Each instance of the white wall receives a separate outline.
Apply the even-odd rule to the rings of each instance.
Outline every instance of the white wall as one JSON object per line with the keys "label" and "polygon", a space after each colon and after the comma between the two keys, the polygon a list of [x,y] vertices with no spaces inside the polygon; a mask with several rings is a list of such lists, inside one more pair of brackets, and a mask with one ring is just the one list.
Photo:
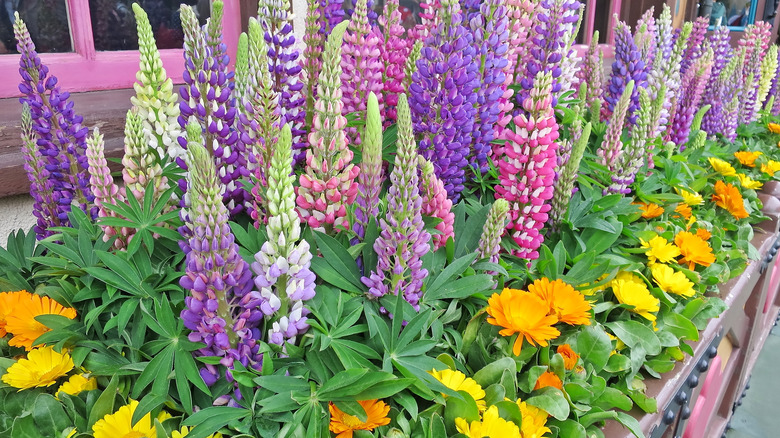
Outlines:
{"label": "white wall", "polygon": [[5,247],[8,236],[11,232],[21,228],[27,232],[36,223],[36,218],[32,215],[33,207],[33,199],[28,195],[20,195],[0,198],[0,245]]}

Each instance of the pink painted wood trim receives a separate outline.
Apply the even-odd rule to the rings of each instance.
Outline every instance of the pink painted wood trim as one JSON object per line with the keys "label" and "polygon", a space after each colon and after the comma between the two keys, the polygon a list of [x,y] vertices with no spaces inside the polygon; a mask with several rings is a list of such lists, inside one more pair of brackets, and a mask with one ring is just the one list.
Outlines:
{"label": "pink painted wood trim", "polygon": [[594,31],[595,24],[596,8],[596,0],[587,0],[586,10],[586,14],[584,18],[585,23],[584,32],[584,44],[588,45],[591,43]]}
{"label": "pink painted wood trim", "polygon": [[89,9],[89,0],[68,0],[68,5],[69,21],[74,51],[88,60],[94,60],[96,54],[92,29],[91,17]]}
{"label": "pink painted wood trim", "polygon": [[241,31],[241,19],[240,2],[237,0],[225,0],[223,9],[224,13],[223,24],[223,36],[224,42],[227,46],[230,59],[229,69],[233,68],[236,54],[238,41]]}
{"label": "pink painted wood trim", "polygon": [[617,14],[619,18],[622,4],[622,0],[611,0],[610,5],[609,19],[608,22],[607,43],[614,46],[615,38],[614,29],[617,23],[615,21],[615,15]]}
{"label": "pink painted wood trim", "polygon": [[[614,46],[607,44],[599,44],[598,46],[603,54],[605,60],[609,60],[614,58]],[[572,45],[572,47],[580,58],[586,56],[589,46],[584,44]]]}

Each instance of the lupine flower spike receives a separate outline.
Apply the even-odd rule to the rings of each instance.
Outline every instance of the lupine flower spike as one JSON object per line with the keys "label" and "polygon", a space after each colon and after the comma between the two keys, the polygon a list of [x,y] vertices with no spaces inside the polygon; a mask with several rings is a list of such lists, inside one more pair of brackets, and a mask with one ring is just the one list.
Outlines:
{"label": "lupine flower spike", "polygon": [[[252,273],[247,262],[242,259],[229,226],[229,212],[222,200],[223,187],[217,177],[213,158],[202,144],[201,126],[194,121],[186,125],[189,174],[187,178],[190,203],[187,225],[191,232],[184,247],[186,255],[185,274],[180,280],[181,286],[188,291],[181,317],[185,325],[191,332],[187,337],[194,342],[201,342],[206,345],[194,353],[198,356],[216,356],[224,358],[220,363],[228,369],[227,378],[232,381],[230,370],[235,360],[244,366],[260,369],[263,354],[258,354],[257,331],[263,315],[257,307],[242,305],[243,300],[252,288]],[[212,365],[205,365],[200,374],[210,386],[219,378],[219,371]]]}
{"label": "lupine flower spike", "polygon": [[398,95],[404,91],[404,85],[406,77],[405,70],[405,63],[409,56],[412,46],[411,42],[404,38],[405,29],[401,24],[402,17],[399,8],[398,0],[387,0],[383,16],[379,17],[379,23],[385,29],[384,44],[381,54],[384,65],[383,84],[385,124],[388,125],[396,120],[396,107],[398,99]]}
{"label": "lupine flower spike", "polygon": [[341,89],[341,41],[348,22],[343,22],[334,28],[326,44],[312,129],[309,138],[310,147],[307,151],[305,173],[301,174],[296,200],[302,221],[317,230],[330,230],[349,226],[346,217],[346,206],[352,204],[357,194],[357,184],[355,180],[361,169],[351,163],[353,154],[348,147],[345,130],[347,121],[342,112]]}
{"label": "lupine flower spike", "polygon": [[380,234],[373,245],[378,257],[377,268],[368,276],[360,279],[369,289],[369,297],[378,298],[389,293],[401,294],[415,309],[419,309],[419,302],[422,296],[423,279],[429,274],[423,267],[421,258],[430,250],[431,235],[425,230],[422,218],[422,199],[419,193],[418,167],[418,156],[406,96],[402,94],[399,96],[398,113],[398,145],[394,168],[390,176],[391,186],[388,191],[386,217],[380,220]]}
{"label": "lupine flower spike", "polygon": [[[116,213],[105,206],[114,205],[121,202],[125,202],[125,197],[120,189],[114,182],[104,154],[104,144],[103,137],[95,127],[93,134],[87,140],[87,147],[86,154],[90,168],[90,183],[92,192],[95,197],[94,202],[98,209],[98,218],[111,217],[117,217]],[[130,229],[124,228],[117,230],[115,226],[105,225],[100,225],[104,232],[104,241],[108,241],[112,236],[118,236],[113,246],[118,249],[124,248],[129,239]]]}
{"label": "lupine flower spike", "polygon": [[605,104],[602,108],[602,120],[608,120],[615,110],[618,101],[621,97],[629,82],[633,81],[634,85],[626,116],[628,121],[632,126],[637,122],[635,113],[639,108],[639,88],[647,87],[647,72],[639,50],[634,43],[629,27],[621,21],[616,28],[615,59],[612,65],[612,73],[604,96]]}
{"label": "lupine flower spike", "polygon": [[383,182],[382,165],[382,122],[377,98],[374,93],[370,92],[368,97],[365,135],[363,139],[361,171],[357,178],[358,184],[358,190],[356,199],[355,220],[353,230],[357,236],[353,242],[356,243],[363,240],[365,232],[371,218],[376,218],[379,210],[379,197]]}
{"label": "lupine flower spike", "polygon": [[708,48],[703,55],[695,59],[690,67],[685,73],[683,80],[683,87],[680,92],[680,97],[672,120],[671,127],[668,131],[665,140],[672,141],[680,147],[684,149],[684,145],[688,140],[694,115],[699,107],[700,101],[710,77],[714,54],[711,48]]}
{"label": "lupine flower spike", "polygon": [[279,140],[275,145],[271,165],[268,174],[268,224],[267,229],[268,239],[256,255],[251,268],[257,276],[254,282],[257,289],[246,296],[241,303],[248,308],[258,308],[269,321],[268,342],[282,346],[287,342],[292,343],[308,329],[307,318],[309,311],[304,306],[304,302],[315,296],[314,286],[315,276],[310,269],[311,255],[308,241],[300,239],[300,220],[295,208],[294,175],[289,174],[292,164],[291,139],[290,126],[286,124],[282,129]]}
{"label": "lupine flower spike", "polygon": [[30,183],[30,194],[34,200],[33,213],[37,219],[34,231],[38,240],[53,234],[48,228],[60,226],[61,222],[59,216],[59,206],[55,198],[54,185],[49,173],[46,169],[43,157],[38,149],[33,128],[29,104],[24,101],[21,120],[22,151],[25,162],[24,167]]}
{"label": "lupine flower spike", "polygon": [[322,66],[322,56],[325,40],[324,34],[320,32],[320,22],[321,14],[318,1],[309,1],[307,4],[307,10],[303,40],[305,47],[303,51],[303,66],[305,89],[304,93],[306,101],[305,106],[305,114],[306,118],[305,126],[311,126],[314,112],[314,104],[316,95],[319,73]]}
{"label": "lupine flower spike", "polygon": [[153,151],[149,149],[143,121],[137,111],[132,109],[128,111],[125,125],[124,154],[122,161],[123,166],[122,173],[127,196],[133,195],[142,205],[146,189],[154,191],[154,198],[155,202],[168,187],[167,178],[162,175],[162,169]]}
{"label": "lupine flower spike", "polygon": [[132,6],[136,18],[140,59],[140,67],[136,77],[138,81],[134,83],[135,95],[131,97],[131,102],[137,109],[143,124],[144,133],[149,142],[149,146],[156,151],[161,163],[166,153],[173,159],[184,156],[186,152],[178,143],[177,139],[181,134],[177,119],[181,113],[177,104],[178,96],[174,93],[172,80],[168,77],[162,63],[147,14],[136,2]]}
{"label": "lupine flower spike", "polygon": [[603,55],[598,43],[599,37],[599,32],[595,31],[582,66],[577,75],[580,81],[579,84],[587,84],[587,93],[585,98],[590,114],[600,116],[604,82]]}
{"label": "lupine flower spike", "polygon": [[427,216],[441,219],[443,221],[436,225],[436,229],[441,233],[433,236],[434,251],[446,245],[448,239],[454,238],[454,214],[452,211],[452,201],[447,198],[447,193],[441,180],[435,175],[433,165],[431,162],[420,157],[421,176],[420,183],[420,192],[423,200],[422,205],[422,213]]}
{"label": "lupine flower spike", "polygon": [[545,238],[540,232],[548,218],[548,213],[551,207],[548,201],[552,198],[554,181],[559,132],[552,105],[552,74],[539,73],[529,98],[524,101],[524,109],[529,115],[522,113],[515,117],[516,132],[507,131],[507,140],[504,147],[504,156],[499,158],[498,165],[500,173],[499,184],[496,188],[496,197],[508,200],[510,207],[510,220],[506,229],[522,249],[515,251],[515,255],[530,261],[539,257],[538,249]]}
{"label": "lupine flower spike", "polygon": [[[633,81],[629,81],[615,107],[609,120],[609,124],[601,145],[597,151],[599,159],[599,163],[607,167],[609,174],[611,175],[617,172],[620,165],[620,157],[623,152],[623,145],[622,136],[623,130],[626,125],[626,119],[629,108],[631,104],[631,97],[634,87]],[[609,189],[604,189],[605,195]]]}
{"label": "lupine flower spike", "polygon": [[569,159],[559,172],[559,178],[555,185],[550,216],[550,221],[552,229],[560,229],[560,225],[565,217],[572,195],[576,189],[575,184],[578,174],[579,165],[586,149],[592,128],[591,122],[588,122],[583,129],[577,140],[573,146]]}
{"label": "lupine flower spike", "polygon": [[487,217],[479,242],[477,251],[479,255],[477,256],[476,260],[487,259],[492,263],[498,263],[499,259],[501,237],[505,229],[505,225],[507,214],[509,210],[509,203],[504,199],[497,199],[492,205]]}

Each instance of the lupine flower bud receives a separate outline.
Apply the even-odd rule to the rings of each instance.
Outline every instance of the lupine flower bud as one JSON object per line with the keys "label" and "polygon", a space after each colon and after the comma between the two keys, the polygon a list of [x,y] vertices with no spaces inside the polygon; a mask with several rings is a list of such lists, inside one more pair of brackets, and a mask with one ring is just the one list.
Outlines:
{"label": "lupine flower bud", "polygon": [[574,143],[570,157],[559,173],[559,177],[554,189],[551,212],[550,211],[552,229],[559,229],[564,218],[573,193],[575,189],[575,185],[578,175],[579,166],[588,142],[592,127],[591,122],[588,122],[583,129],[582,132]]}
{"label": "lupine flower bud", "polygon": [[375,218],[379,210],[379,196],[382,186],[383,179],[382,170],[382,124],[378,102],[375,94],[371,91],[368,97],[365,135],[363,139],[361,171],[358,177],[358,190],[356,199],[355,220],[353,230],[357,236],[355,243],[363,240],[367,226],[371,218]]}
{"label": "lupine flower bud", "polygon": [[139,113],[132,109],[128,111],[125,125],[124,154],[122,161],[123,167],[122,172],[126,193],[131,194],[143,205],[145,190],[153,190],[155,202],[168,187],[166,177],[162,175],[162,169],[154,152],[150,150],[143,122]]}
{"label": "lupine flower bud", "polygon": [[[634,85],[633,81],[629,81],[624,90],[622,95],[615,106],[610,118],[608,126],[602,142],[597,152],[599,159],[599,163],[607,167],[609,173],[611,174],[617,171],[620,163],[620,156],[623,152],[622,132],[625,126],[628,109],[631,104],[631,98],[634,89]],[[607,189],[604,190],[606,195]]]}
{"label": "lupine flower bud", "polygon": [[[87,145],[86,154],[90,168],[90,184],[92,192],[95,198],[94,202],[98,209],[98,218],[109,217],[118,217],[115,212],[105,207],[105,205],[115,205],[119,202],[125,202],[125,197],[120,189],[114,182],[104,154],[104,146],[103,137],[99,132],[98,128],[95,128],[93,134],[87,138]],[[104,241],[108,241],[112,236],[118,236],[113,246],[118,249],[124,248],[130,237],[130,230],[126,228],[117,229],[112,225],[101,226],[104,232]]]}
{"label": "lupine flower bud", "polygon": [[422,198],[422,214],[427,216],[441,219],[443,221],[436,225],[436,229],[441,233],[433,236],[434,251],[446,245],[449,238],[454,238],[454,214],[452,211],[452,201],[447,198],[447,193],[441,180],[435,175],[433,164],[429,161],[419,156],[421,170],[420,191]]}
{"label": "lupine flower bud", "polygon": [[422,41],[417,40],[413,45],[405,64],[404,71],[404,89],[408,90],[411,84],[412,78],[413,73],[417,71],[417,62],[421,56],[421,52],[423,45]]}
{"label": "lupine flower bud", "polygon": [[769,94],[773,79],[775,79],[778,68],[778,45],[772,45],[769,49],[761,64],[760,75],[760,79],[758,83],[758,88],[756,102],[756,106],[754,110],[756,113],[761,109]]}
{"label": "lupine flower bud", "polygon": [[54,186],[49,173],[45,167],[45,163],[36,143],[35,136],[33,129],[30,108],[27,102],[24,101],[21,120],[22,152],[25,162],[24,167],[30,183],[30,193],[34,200],[33,213],[37,218],[34,230],[37,239],[40,240],[53,234],[48,228],[61,226],[61,222],[58,216],[59,206],[57,201],[54,197]]}
{"label": "lupine flower bud", "polygon": [[352,163],[353,154],[347,144],[345,129],[347,121],[342,114],[341,87],[341,41],[348,22],[343,22],[335,28],[329,37],[325,50],[312,129],[309,138],[310,145],[306,157],[306,171],[301,176],[296,199],[301,219],[313,228],[323,230],[349,226],[346,220],[346,206],[353,202],[357,194],[357,183],[355,179],[361,170]]}
{"label": "lupine flower bud", "polygon": [[398,109],[398,147],[393,170],[390,177],[391,185],[388,191],[387,201],[388,205],[386,218],[380,220],[380,234],[373,245],[378,257],[377,268],[367,277],[362,277],[361,281],[369,288],[368,296],[378,298],[388,293],[401,294],[415,309],[419,309],[419,302],[421,298],[423,281],[428,274],[427,270],[422,267],[422,258],[430,249],[431,235],[425,230],[422,218],[422,199],[419,193],[419,183],[417,169],[418,157],[406,95],[401,94],[399,98]]}
{"label": "lupine flower bud", "polygon": [[504,199],[497,199],[491,207],[486,220],[479,242],[477,251],[478,253],[477,260],[482,259],[487,259],[492,263],[498,263],[499,258],[501,237],[505,229],[505,223],[509,207],[508,202]]}
{"label": "lupine flower bud", "polygon": [[180,113],[177,103],[178,96],[174,93],[172,80],[168,77],[161,60],[147,14],[136,2],[132,6],[136,18],[139,50],[140,56],[140,67],[136,77],[138,81],[134,84],[135,96],[131,96],[131,103],[137,108],[149,146],[154,149],[159,157],[164,157],[166,153],[173,159],[184,156],[186,152],[178,143],[177,139],[181,134],[177,119]]}
{"label": "lupine flower bud", "polygon": [[650,7],[639,19],[635,27],[635,33],[634,37],[635,43],[639,50],[642,58],[645,62],[645,69],[649,72],[654,61],[658,47],[656,22],[653,16],[654,11],[654,7]]}
{"label": "lupine flower bud", "polygon": [[[591,114],[600,114],[601,102],[604,81],[603,54],[598,44],[599,36],[599,32],[595,30],[585,58],[578,75],[581,84],[587,84],[587,93],[585,99]],[[598,111],[595,110],[598,106]]]}
{"label": "lupine flower bud", "polygon": [[684,76],[690,67],[692,67],[694,62],[705,53],[704,44],[709,23],[709,17],[698,17],[692,25],[692,29],[688,41],[687,46],[683,54],[680,69],[680,74]]}

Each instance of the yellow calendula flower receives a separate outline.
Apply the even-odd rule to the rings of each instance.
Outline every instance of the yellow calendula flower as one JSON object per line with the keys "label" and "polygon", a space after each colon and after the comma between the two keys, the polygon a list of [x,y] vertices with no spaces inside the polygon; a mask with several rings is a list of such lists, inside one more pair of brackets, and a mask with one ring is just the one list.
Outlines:
{"label": "yellow calendula flower", "polygon": [[770,160],[766,163],[762,164],[760,169],[764,173],[765,173],[770,176],[774,176],[777,171],[780,171],[780,162],[772,160]]}
{"label": "yellow calendula flower", "polygon": [[72,308],[66,308],[50,298],[34,294],[20,296],[12,313],[7,316],[6,323],[6,330],[15,336],[9,340],[9,345],[14,346],[23,347],[29,351],[32,347],[33,341],[41,335],[50,329],[35,319],[35,317],[43,315],[61,315],[73,320],[76,316],[76,311]]}
{"label": "yellow calendula flower", "polygon": [[88,378],[81,374],[77,374],[70,377],[68,381],[63,383],[56,392],[64,392],[70,395],[75,395],[83,391],[87,391],[97,389],[97,380],[93,377]]}
{"label": "yellow calendula flower", "polygon": [[542,278],[535,281],[528,286],[528,291],[536,295],[546,301],[551,311],[557,317],[559,322],[561,322],[572,325],[590,325],[590,315],[591,305],[586,301],[584,295],[568,284],[559,279],[552,281],[546,278]]}
{"label": "yellow calendula flower", "polygon": [[711,265],[716,259],[715,255],[712,253],[712,249],[707,242],[699,236],[686,231],[681,231],[675,237],[675,243],[680,249],[682,257],[678,262],[682,264],[687,264],[690,270],[694,270],[697,264],[706,267]]}
{"label": "yellow calendula flower", "polygon": [[547,434],[552,432],[546,425],[546,422],[549,415],[546,411],[522,401],[519,398],[516,402],[520,410],[522,419],[521,432],[523,438],[542,438]]}
{"label": "yellow calendula flower", "polygon": [[487,323],[504,328],[498,333],[504,336],[511,336],[517,333],[518,336],[513,346],[513,354],[520,355],[523,341],[526,338],[531,345],[547,346],[549,340],[557,338],[560,334],[559,330],[552,326],[558,322],[557,315],[549,315],[550,308],[547,302],[534,294],[520,290],[505,288],[500,294],[494,293],[489,300],[487,310],[488,316]]}
{"label": "yellow calendula flower", "polygon": [[749,176],[742,174],[738,174],[737,176],[741,185],[746,189],[760,190],[763,186],[762,182],[754,180]]}
{"label": "yellow calendula flower", "polygon": [[367,400],[363,401],[358,401],[367,415],[366,421],[362,421],[357,417],[347,414],[342,411],[332,403],[328,404],[331,417],[329,428],[331,432],[335,433],[337,438],[352,438],[354,430],[361,430],[372,431],[376,428],[391,423],[387,415],[391,407],[382,401],[374,400]]}
{"label": "yellow calendula flower", "polygon": [[768,123],[767,128],[770,132],[778,134],[780,134],[780,125],[779,125],[775,123]]}
{"label": "yellow calendula flower", "polygon": [[680,254],[679,248],[665,239],[659,236],[656,236],[646,242],[642,239],[640,239],[641,247],[646,249],[645,253],[648,258],[649,263],[652,264],[657,262],[664,263],[668,263],[675,260]]}
{"label": "yellow calendula flower", "polygon": [[27,355],[27,359],[21,359],[7,369],[5,374],[2,377],[2,381],[10,386],[23,390],[35,387],[47,387],[55,384],[57,379],[65,375],[73,369],[74,365],[73,360],[67,352],[59,353],[55,351],[51,345],[31,350]]}
{"label": "yellow calendula flower", "polygon": [[670,266],[662,264],[655,264],[650,267],[653,278],[656,284],[665,292],[683,296],[689,298],[695,295],[694,284],[681,272],[676,271]]}
{"label": "yellow calendula flower", "polygon": [[684,203],[690,206],[694,206],[702,204],[704,201],[702,196],[695,192],[689,191],[682,189],[676,189],[676,191],[683,199]]}
{"label": "yellow calendula flower", "polygon": [[713,157],[710,157],[708,160],[714,170],[724,176],[736,176],[736,171],[733,166],[727,162],[721,159]]}
{"label": "yellow calendula flower", "polygon": [[764,153],[757,151],[753,152],[749,151],[740,151],[733,154],[741,164],[750,167],[755,167],[755,160]]}
{"label": "yellow calendula flower", "polygon": [[[186,426],[182,426],[180,430],[176,430],[172,431],[171,436],[171,438],[183,438],[187,436],[190,430],[190,428]],[[222,434],[218,432],[215,433],[210,435],[205,438],[223,438]]]}
{"label": "yellow calendula flower", "polygon": [[612,281],[612,290],[619,302],[633,307],[630,311],[636,313],[645,318],[651,321],[655,321],[657,316],[653,313],[660,309],[660,301],[651,294],[644,282],[621,280]]}
{"label": "yellow calendula flower", "polygon": [[473,421],[469,424],[467,420],[460,418],[455,419],[456,428],[458,432],[470,438],[521,438],[519,426],[510,421],[505,420],[499,416],[498,408],[492,405],[484,414],[481,421]]}
{"label": "yellow calendula flower", "polygon": [[486,409],[486,403],[484,399],[486,395],[482,387],[474,380],[468,377],[463,373],[457,370],[445,369],[441,371],[434,370],[428,372],[441,383],[454,391],[465,391],[474,399],[481,413]]}
{"label": "yellow calendula flower", "polygon": [[133,425],[131,421],[134,413],[138,406],[139,402],[131,399],[129,404],[121,407],[117,411],[112,414],[108,414],[94,424],[92,428],[94,438],[156,438],[156,432],[149,413],[142,417],[138,422]]}

